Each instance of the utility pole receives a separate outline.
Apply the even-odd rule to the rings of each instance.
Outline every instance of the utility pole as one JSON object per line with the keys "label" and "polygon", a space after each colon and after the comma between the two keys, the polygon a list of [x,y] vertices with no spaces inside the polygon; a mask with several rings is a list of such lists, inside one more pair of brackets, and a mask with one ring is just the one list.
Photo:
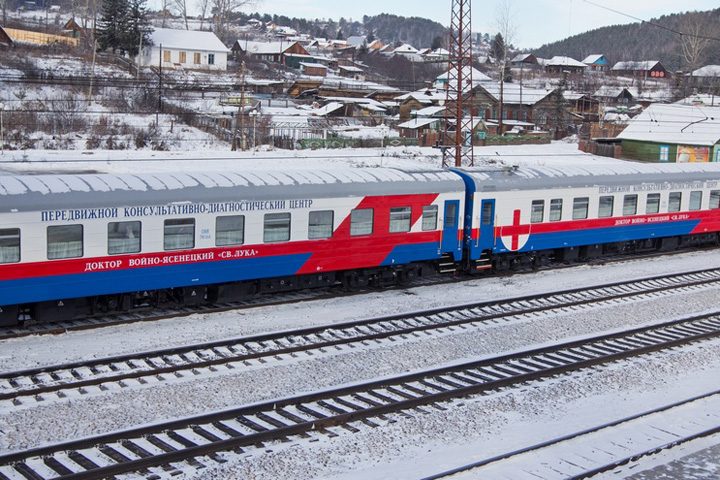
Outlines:
{"label": "utility pole", "polygon": [[231,146],[231,151],[237,151],[237,139],[238,127],[240,124],[242,130],[241,134],[242,138],[241,143],[242,141],[241,149],[245,151],[244,113],[245,87],[245,62],[243,61],[241,65],[241,92],[240,103],[238,109],[238,117],[235,122]]}
{"label": "utility pole", "polygon": [[[448,79],[445,104],[447,111],[445,118],[443,136],[443,166],[447,167],[453,165],[457,167],[473,165],[473,131],[474,127],[473,112],[472,51],[470,0],[452,0],[450,35],[450,54],[448,68]],[[450,132],[450,127],[454,127],[454,132]]]}
{"label": "utility pole", "polygon": [[159,46],[159,74],[158,79],[159,77],[158,90],[158,105],[156,113],[156,125],[159,129],[159,114],[162,108],[162,72],[163,54],[162,43]]}

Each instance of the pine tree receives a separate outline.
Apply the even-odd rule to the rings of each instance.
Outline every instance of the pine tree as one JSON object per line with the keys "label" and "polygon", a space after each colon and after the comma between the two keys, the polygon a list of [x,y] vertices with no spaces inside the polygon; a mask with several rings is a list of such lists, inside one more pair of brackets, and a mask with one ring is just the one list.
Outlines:
{"label": "pine tree", "polygon": [[98,40],[99,50],[110,50],[133,56],[138,55],[141,36],[143,45],[151,44],[149,36],[152,31],[148,20],[145,5],[145,0],[104,0],[100,22]]}

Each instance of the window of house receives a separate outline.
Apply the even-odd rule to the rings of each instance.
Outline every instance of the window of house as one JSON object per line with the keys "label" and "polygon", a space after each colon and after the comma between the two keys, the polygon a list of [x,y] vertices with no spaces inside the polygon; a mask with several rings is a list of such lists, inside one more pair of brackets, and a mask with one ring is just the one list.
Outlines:
{"label": "window of house", "polygon": [[232,215],[230,216],[220,216],[216,217],[215,236],[215,242],[216,246],[240,245],[244,243],[244,215]]}
{"label": "window of house", "polygon": [[613,215],[613,211],[614,197],[612,196],[602,196],[599,198],[598,217],[603,218],[610,217]]}
{"label": "window of house", "polygon": [[264,230],[263,239],[265,243],[288,241],[290,240],[291,214],[289,213],[272,213],[264,215]]}
{"label": "window of house", "polygon": [[550,210],[549,221],[553,222],[554,221],[560,221],[562,217],[562,206],[563,202],[562,199],[552,199],[550,202]]}
{"label": "window of house", "polygon": [[170,250],[188,249],[194,247],[195,233],[195,218],[185,218],[183,219],[169,219],[164,221],[164,250]]}
{"label": "window of house", "polygon": [[20,229],[0,229],[0,263],[15,263],[20,261]]}
{"label": "window of house", "polygon": [[390,207],[389,233],[394,233],[409,232],[411,227],[411,207]]}
{"label": "window of house", "polygon": [[646,210],[646,214],[655,214],[659,213],[660,205],[660,194],[647,194]]}
{"label": "window of house", "polygon": [[533,200],[531,206],[531,223],[539,223],[543,222],[544,210],[544,200]]}
{"label": "window of house", "polygon": [[635,215],[637,212],[637,204],[638,196],[633,194],[634,195],[625,195],[623,201],[623,216],[631,215]]}
{"label": "window of house", "polygon": [[179,53],[179,63],[186,63],[186,52],[182,51],[180,52]]}
{"label": "window of house", "polygon": [[694,211],[701,209],[702,199],[702,191],[692,191],[690,193],[689,206],[689,210]]}
{"label": "window of house", "polygon": [[51,226],[47,227],[47,255],[48,259],[52,259],[75,258],[83,256],[83,225],[64,225],[62,226]]}
{"label": "window of house", "polygon": [[373,233],[373,220],[374,214],[373,209],[356,209],[351,211],[351,224],[350,235],[352,236],[369,235]]}
{"label": "window of house", "polygon": [[313,211],[309,213],[308,239],[323,239],[332,237],[333,231],[334,212],[330,210],[326,211]]}
{"label": "window of house", "polygon": [[195,52],[194,55],[194,64],[199,65],[201,62],[201,55],[199,52]]}
{"label": "window of house", "polygon": [[720,190],[714,190],[710,192],[709,208],[712,209],[716,209],[720,208]]}
{"label": "window of house", "polygon": [[572,216],[573,220],[586,219],[588,218],[588,213],[589,197],[578,197],[573,200],[573,212]]}
{"label": "window of house", "polygon": [[163,61],[166,62],[171,62],[171,51],[167,50],[164,50],[163,53]]}
{"label": "window of house", "polygon": [[108,254],[113,255],[113,254],[136,253],[141,251],[141,221],[127,221],[125,222],[112,222],[108,223]]}
{"label": "window of house", "polygon": [[437,225],[438,209],[437,205],[428,205],[423,207],[422,224],[422,231],[431,231],[437,229]]}
{"label": "window of house", "polygon": [[681,210],[682,192],[671,192],[669,195],[668,212],[677,212]]}
{"label": "window of house", "polygon": [[214,61],[215,55],[211,53],[212,54],[208,54],[208,64],[210,65],[214,65],[215,62]]}

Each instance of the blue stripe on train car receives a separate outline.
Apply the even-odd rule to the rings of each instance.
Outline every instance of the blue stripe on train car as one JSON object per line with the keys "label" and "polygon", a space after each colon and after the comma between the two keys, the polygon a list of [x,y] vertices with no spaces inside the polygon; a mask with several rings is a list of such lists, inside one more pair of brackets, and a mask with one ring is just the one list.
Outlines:
{"label": "blue stripe on train car", "polygon": [[431,242],[427,243],[421,243],[395,246],[392,250],[380,265],[384,266],[408,264],[414,262],[438,259],[440,258],[440,247],[439,242]]}
{"label": "blue stripe on train car", "polygon": [[295,274],[309,258],[311,254],[298,254],[276,257],[249,258],[240,260],[233,260],[119,270],[12,280],[0,282],[0,305],[20,304],[41,301],[128,292],[236,281],[290,275]]}
{"label": "blue stripe on train car", "polygon": [[[523,252],[535,250],[547,250],[561,248],[634,240],[638,240],[690,234],[701,220],[692,220],[660,224],[629,225],[617,227],[600,228],[557,232],[531,234],[528,240],[518,252]],[[502,242],[498,241],[492,252],[496,253],[510,252]]]}

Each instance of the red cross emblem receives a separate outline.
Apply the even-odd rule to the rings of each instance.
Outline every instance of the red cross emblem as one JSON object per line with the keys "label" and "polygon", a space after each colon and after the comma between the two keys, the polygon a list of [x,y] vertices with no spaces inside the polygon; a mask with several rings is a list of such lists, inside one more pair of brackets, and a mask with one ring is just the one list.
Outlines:
{"label": "red cross emblem", "polygon": [[520,236],[526,236],[530,234],[530,225],[520,225],[521,210],[517,209],[513,213],[513,224],[511,225],[497,227],[496,236],[503,237],[511,237],[511,244],[510,251],[517,251],[520,247]]}

